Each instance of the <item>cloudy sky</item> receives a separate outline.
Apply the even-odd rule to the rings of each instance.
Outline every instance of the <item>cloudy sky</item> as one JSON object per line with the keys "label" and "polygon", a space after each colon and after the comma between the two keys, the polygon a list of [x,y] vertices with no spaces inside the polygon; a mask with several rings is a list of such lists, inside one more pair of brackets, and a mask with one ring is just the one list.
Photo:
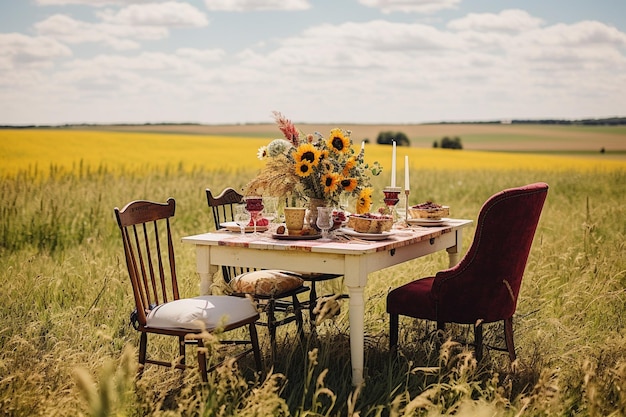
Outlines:
{"label": "cloudy sky", "polygon": [[569,119],[626,116],[626,1],[622,0],[99,0],[0,0],[0,125],[87,123],[157,123],[161,122],[230,123],[272,122],[271,110],[279,110],[296,122],[409,123],[531,118],[562,118]]}

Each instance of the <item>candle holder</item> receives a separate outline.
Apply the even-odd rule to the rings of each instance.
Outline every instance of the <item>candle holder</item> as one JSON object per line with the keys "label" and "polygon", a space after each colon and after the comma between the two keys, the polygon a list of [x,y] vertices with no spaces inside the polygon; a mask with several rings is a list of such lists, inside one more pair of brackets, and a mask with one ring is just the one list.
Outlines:
{"label": "candle holder", "polygon": [[410,190],[406,189],[404,190],[405,198],[405,218],[404,220],[406,225],[408,226],[409,210],[409,198]]}
{"label": "candle holder", "polygon": [[400,187],[388,187],[383,190],[384,196],[384,201],[394,220],[395,223],[397,215],[396,217],[395,207],[399,201]]}

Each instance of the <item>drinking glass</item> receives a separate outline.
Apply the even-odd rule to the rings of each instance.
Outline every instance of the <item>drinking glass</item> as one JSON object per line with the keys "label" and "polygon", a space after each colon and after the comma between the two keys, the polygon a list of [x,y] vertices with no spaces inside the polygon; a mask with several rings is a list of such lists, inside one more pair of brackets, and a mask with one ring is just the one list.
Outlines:
{"label": "drinking glass", "polygon": [[397,215],[395,211],[395,207],[398,203],[400,199],[399,200],[400,188],[398,187],[388,187],[383,190],[384,196],[385,196],[384,201],[387,206],[394,221],[394,224],[398,220]]}
{"label": "drinking glass", "polygon": [[264,208],[263,201],[262,197],[258,196],[249,196],[251,197],[246,197],[245,201],[246,205],[246,210],[250,213],[254,226],[254,235],[258,235],[257,230],[257,222],[261,213]]}
{"label": "drinking glass", "polygon": [[351,214],[350,213],[350,209],[349,211],[350,205],[350,197],[347,195],[343,194],[340,196],[339,203],[339,207],[337,207],[347,215]]}
{"label": "drinking glass", "polygon": [[239,225],[242,237],[246,236],[245,235],[245,228],[249,223],[251,219],[251,215],[247,210],[245,204],[234,205],[234,221]]}
{"label": "drinking glass", "polygon": [[269,223],[268,225],[269,229],[273,232],[274,231],[272,223],[275,223],[278,216],[278,197],[263,197],[263,207],[264,205],[263,213],[263,217],[267,219]]}
{"label": "drinking glass", "polygon": [[398,218],[398,222],[403,223],[405,223],[407,218],[407,201],[408,197],[406,198],[400,198],[400,201],[396,204],[395,208],[395,212]]}
{"label": "drinking glass", "polygon": [[329,231],[333,225],[333,220],[332,216],[333,208],[331,207],[318,207],[317,210],[318,211],[316,223],[317,227],[322,231],[322,236],[321,240],[326,241],[331,241]]}

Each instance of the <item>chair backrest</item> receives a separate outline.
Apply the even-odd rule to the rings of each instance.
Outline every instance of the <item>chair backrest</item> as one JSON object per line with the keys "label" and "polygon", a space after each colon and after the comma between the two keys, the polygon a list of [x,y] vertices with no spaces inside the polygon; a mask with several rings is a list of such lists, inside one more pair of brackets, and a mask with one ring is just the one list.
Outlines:
{"label": "chair backrest", "polygon": [[548,188],[547,183],[536,183],[504,190],[490,197],[483,205],[479,214],[474,238],[470,248],[459,264],[436,275],[432,293],[437,301],[438,315],[444,320],[470,323],[474,320],[481,319],[490,322],[511,318],[515,311],[522,279],[537,226],[547,194]]}
{"label": "chair backrest", "polygon": [[121,209],[116,207],[114,211],[121,233],[126,261],[137,309],[137,319],[140,324],[146,326],[146,314],[157,305],[174,300],[179,299],[173,244],[170,225],[170,220],[175,214],[175,202],[174,198],[169,198],[166,203],[161,203],[141,200],[131,202]]}
{"label": "chair backrest", "polygon": [[[206,188],[207,203],[212,212],[215,229],[216,230],[222,229],[221,223],[234,221],[234,206],[243,202],[243,195],[239,193],[232,188],[228,187],[223,190],[220,194],[214,197],[210,189]],[[252,268],[244,268],[228,266],[222,266],[222,272],[224,280],[228,283],[234,277],[242,273],[252,271]]]}
{"label": "chair backrest", "polygon": [[210,189],[208,187],[206,190],[207,201],[208,205],[212,212],[215,228],[217,230],[222,228],[221,223],[234,221],[234,214],[233,209],[234,205],[239,204],[243,202],[243,195],[239,193],[232,188],[225,188],[218,196],[214,197]]}

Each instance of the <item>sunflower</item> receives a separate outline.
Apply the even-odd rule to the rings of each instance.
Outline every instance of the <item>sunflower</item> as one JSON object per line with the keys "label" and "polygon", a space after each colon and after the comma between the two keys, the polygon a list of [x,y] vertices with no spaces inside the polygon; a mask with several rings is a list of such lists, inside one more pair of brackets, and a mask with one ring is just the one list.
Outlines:
{"label": "sunflower", "polygon": [[343,179],[342,179],[340,185],[341,183],[342,188],[347,192],[351,192],[356,189],[356,188],[358,184],[358,180],[355,178],[345,178]]}
{"label": "sunflower", "polygon": [[334,167],[332,162],[330,160],[326,159],[322,159],[320,162],[320,168],[321,172],[332,172]]}
{"label": "sunflower", "polygon": [[344,133],[340,128],[336,128],[331,130],[330,135],[327,141],[328,148],[338,153],[346,153],[350,151],[350,139],[344,135]]}
{"label": "sunflower", "polygon": [[357,162],[355,157],[351,157],[346,160],[342,173],[345,176],[347,176],[352,169],[356,167]]}
{"label": "sunflower", "polygon": [[325,194],[331,194],[336,191],[338,187],[340,182],[340,178],[339,174],[332,172],[322,175],[321,182],[324,188]]}
{"label": "sunflower", "polygon": [[300,161],[296,161],[295,167],[295,171],[298,176],[304,178],[310,176],[313,171],[313,164],[307,160],[305,159]]}
{"label": "sunflower", "polygon": [[311,143],[305,143],[297,147],[294,156],[296,163],[307,161],[313,166],[317,165],[319,161],[320,153]]}
{"label": "sunflower", "polygon": [[356,206],[356,210],[357,214],[364,214],[369,212],[372,202],[372,192],[373,192],[372,188],[367,187],[361,191],[357,200]]}

